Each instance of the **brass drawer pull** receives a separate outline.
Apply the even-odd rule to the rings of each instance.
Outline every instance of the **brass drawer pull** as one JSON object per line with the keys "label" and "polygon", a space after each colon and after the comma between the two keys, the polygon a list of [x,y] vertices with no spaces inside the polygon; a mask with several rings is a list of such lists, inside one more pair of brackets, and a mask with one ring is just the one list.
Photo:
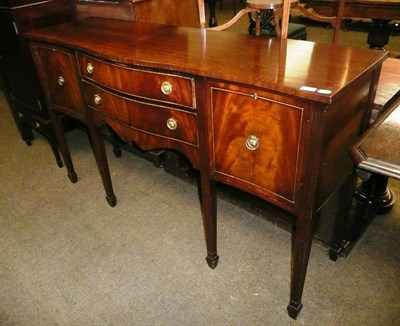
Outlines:
{"label": "brass drawer pull", "polygon": [[94,101],[96,105],[100,105],[102,103],[102,99],[100,95],[99,94],[95,94],[94,97]]}
{"label": "brass drawer pull", "polygon": [[35,125],[34,123],[36,129],[38,129],[40,127],[40,123],[36,122],[35,121]]}
{"label": "brass drawer pull", "polygon": [[171,130],[173,130],[177,129],[178,124],[176,120],[173,118],[169,118],[166,123],[168,128]]}
{"label": "brass drawer pull", "polygon": [[94,70],[94,68],[93,64],[89,62],[88,64],[87,62],[87,66],[86,69],[89,74],[93,74]]}
{"label": "brass drawer pull", "polygon": [[172,85],[168,82],[163,82],[161,85],[161,90],[163,94],[168,95],[172,92]]}
{"label": "brass drawer pull", "polygon": [[65,82],[65,80],[63,76],[59,76],[58,79],[58,83],[60,86],[64,86]]}
{"label": "brass drawer pull", "polygon": [[19,112],[18,113],[18,118],[21,119],[23,118],[23,113]]}
{"label": "brass drawer pull", "polygon": [[247,149],[254,151],[254,150],[258,149],[259,145],[259,138],[253,135],[250,135],[247,139],[245,143]]}

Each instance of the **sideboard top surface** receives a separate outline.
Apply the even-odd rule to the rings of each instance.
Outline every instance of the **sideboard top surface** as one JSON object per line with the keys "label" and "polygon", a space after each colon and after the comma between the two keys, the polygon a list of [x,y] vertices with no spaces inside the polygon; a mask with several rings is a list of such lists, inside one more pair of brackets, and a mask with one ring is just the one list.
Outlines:
{"label": "sideboard top surface", "polygon": [[[187,27],[182,27],[90,17],[82,20],[77,20],[51,27],[27,32],[26,36],[35,40],[75,48],[86,53],[120,63],[173,71],[240,83],[289,94],[306,99],[326,103],[332,103],[337,95],[363,74],[370,72],[381,64],[388,55],[386,51],[381,51],[294,40],[267,39],[254,36],[230,32],[219,32]],[[305,86],[317,90],[301,89]]]}

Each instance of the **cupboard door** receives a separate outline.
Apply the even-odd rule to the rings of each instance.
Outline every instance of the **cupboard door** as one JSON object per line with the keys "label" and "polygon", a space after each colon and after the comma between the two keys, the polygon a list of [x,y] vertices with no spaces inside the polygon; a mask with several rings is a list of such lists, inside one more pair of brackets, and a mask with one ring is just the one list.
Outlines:
{"label": "cupboard door", "polygon": [[240,184],[243,188],[256,189],[255,192],[282,198],[290,202],[294,202],[296,197],[296,189],[299,167],[301,131],[303,116],[303,109],[296,105],[284,103],[279,100],[269,98],[249,92],[236,91],[220,88],[212,88],[211,92],[212,126],[212,173],[234,184]]}
{"label": "cupboard door", "polygon": [[64,112],[69,115],[84,120],[84,105],[82,99],[77,72],[76,62],[74,54],[63,48],[48,47],[44,45],[33,44],[33,49],[39,71],[42,76],[42,81],[50,108],[55,108],[60,111]]}

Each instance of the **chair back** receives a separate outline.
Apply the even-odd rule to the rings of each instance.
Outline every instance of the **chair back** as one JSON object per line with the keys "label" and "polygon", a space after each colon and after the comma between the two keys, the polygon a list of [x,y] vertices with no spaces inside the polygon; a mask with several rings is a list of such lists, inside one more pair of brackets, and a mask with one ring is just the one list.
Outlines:
{"label": "chair back", "polygon": [[[305,16],[313,20],[321,22],[326,22],[331,24],[334,29],[332,44],[336,45],[338,44],[341,25],[345,6],[345,0],[337,0],[337,11],[335,16],[327,16],[321,15],[316,12],[311,8],[307,7],[307,3],[304,7],[302,4],[297,7]],[[332,6],[336,3],[332,2]]]}
{"label": "chair back", "polygon": [[[338,43],[340,30],[345,4],[345,0],[338,0],[337,15],[331,17],[321,15],[312,10],[301,5],[295,0],[259,0],[253,1],[249,1],[249,6],[242,10],[232,19],[228,22],[220,26],[214,27],[209,29],[216,30],[222,30],[228,28],[240,19],[243,15],[256,12],[270,8],[274,8],[274,6],[282,4],[279,9],[279,17],[275,17],[275,25],[279,28],[276,28],[277,34],[280,38],[287,39],[289,25],[290,13],[291,8],[297,8],[307,17],[315,21],[326,22],[330,23],[334,29],[334,32],[332,42],[335,46]],[[204,0],[197,0],[200,25],[200,28],[206,28],[205,7]],[[278,10],[274,10],[276,16],[278,14]]]}
{"label": "chair back", "polygon": [[280,37],[283,39],[287,39],[288,29],[289,25],[290,13],[291,4],[291,0],[282,0],[282,12],[281,29],[281,33]]}

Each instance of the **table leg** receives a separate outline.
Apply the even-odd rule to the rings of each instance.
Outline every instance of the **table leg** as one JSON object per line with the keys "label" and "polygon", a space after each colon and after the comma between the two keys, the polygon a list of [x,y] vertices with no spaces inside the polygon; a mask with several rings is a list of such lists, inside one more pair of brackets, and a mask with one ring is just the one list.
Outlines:
{"label": "table leg", "polygon": [[357,175],[354,171],[339,189],[339,196],[337,206],[337,210],[334,224],[333,229],[333,234],[330,248],[329,249],[329,256],[331,260],[336,261],[339,256],[349,247],[350,243],[349,239],[346,239],[346,230],[349,224],[349,218],[355,190],[357,182]]}
{"label": "table leg", "polygon": [[296,319],[303,306],[301,302],[307,268],[309,259],[313,236],[313,212],[308,212],[298,215],[292,238],[292,262],[291,275],[290,302],[287,308],[288,313],[291,318]]}
{"label": "table leg", "polygon": [[389,212],[392,208],[395,202],[396,198],[395,194],[388,188],[388,178],[389,177],[377,174],[372,174],[370,178],[362,183],[357,189],[355,194],[356,198],[366,205],[373,206],[377,208],[377,214],[385,214]]}
{"label": "table leg", "polygon": [[259,36],[261,33],[261,11],[259,11],[261,10],[257,11],[256,16],[255,33],[256,36]]}
{"label": "table leg", "polygon": [[209,179],[208,173],[200,172],[199,188],[199,194],[202,213],[205,238],[206,242],[207,254],[206,260],[210,268],[214,269],[218,263],[219,257],[217,254],[217,228],[216,205],[216,198],[215,181]]}
{"label": "table leg", "polygon": [[65,136],[65,133],[61,116],[57,113],[51,110],[50,111],[50,115],[51,119],[58,142],[60,149],[65,165],[67,169],[68,177],[72,183],[77,183],[77,175],[74,169],[69,149]]}
{"label": "table leg", "polygon": [[92,142],[93,150],[95,158],[98,168],[103,184],[106,194],[106,199],[109,205],[113,208],[116,204],[116,197],[114,194],[107,158],[104,141],[103,135],[99,127],[89,126],[89,130]]}
{"label": "table leg", "polygon": [[390,20],[372,19],[373,22],[368,33],[368,37],[367,42],[368,43],[370,48],[373,49],[379,49],[384,50],[384,46],[389,43],[390,29],[389,24]]}
{"label": "table leg", "polygon": [[210,14],[209,23],[209,27],[213,27],[218,26],[218,24],[216,16],[216,3],[221,0],[206,0],[206,2],[208,2]]}
{"label": "table leg", "polygon": [[48,136],[46,137],[51,148],[57,164],[60,168],[63,167],[63,163],[59,152],[58,142],[55,140],[57,139],[55,133],[51,124],[49,124],[45,127],[46,129],[46,133]]}

